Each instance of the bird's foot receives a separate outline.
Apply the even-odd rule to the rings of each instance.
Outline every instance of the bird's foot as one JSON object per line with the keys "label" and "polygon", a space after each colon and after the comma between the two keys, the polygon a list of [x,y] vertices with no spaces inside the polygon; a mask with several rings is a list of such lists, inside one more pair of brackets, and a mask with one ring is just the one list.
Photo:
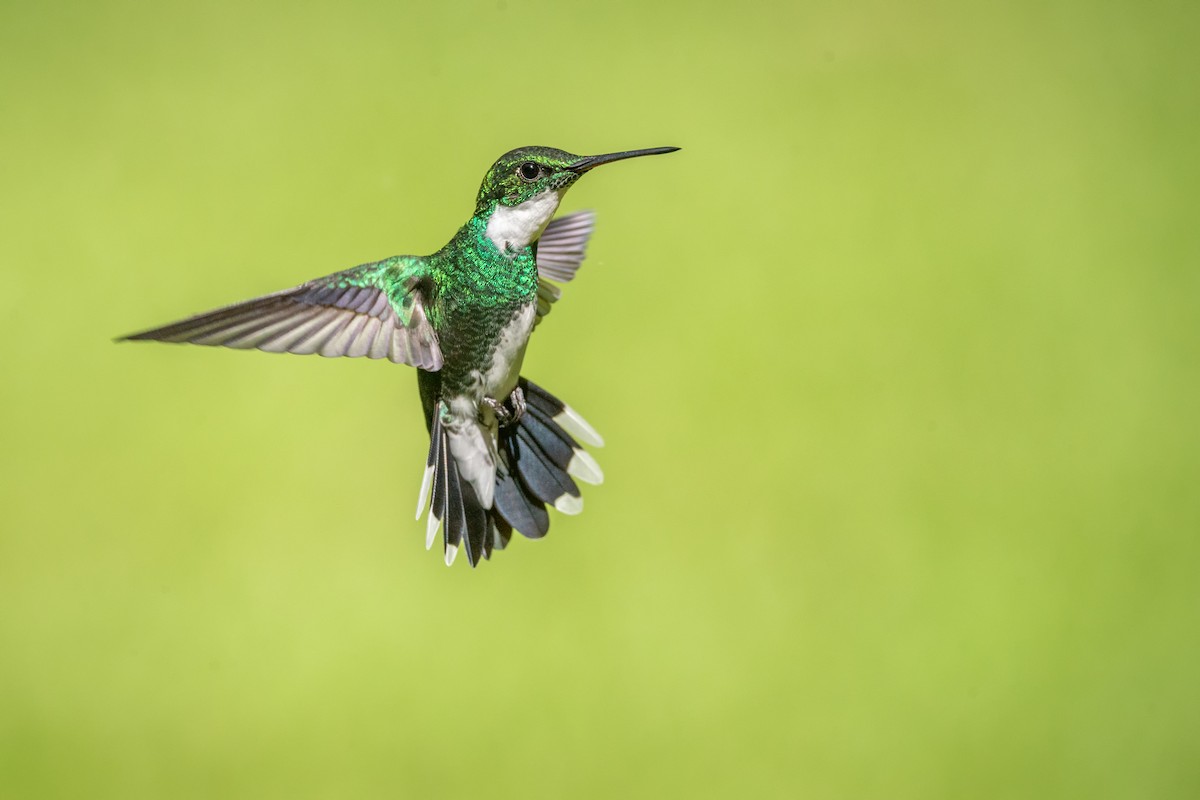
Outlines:
{"label": "bird's foot", "polygon": [[492,410],[500,427],[508,427],[517,423],[523,416],[526,410],[526,405],[522,389],[518,385],[509,396],[507,404],[490,397],[485,397],[482,402]]}

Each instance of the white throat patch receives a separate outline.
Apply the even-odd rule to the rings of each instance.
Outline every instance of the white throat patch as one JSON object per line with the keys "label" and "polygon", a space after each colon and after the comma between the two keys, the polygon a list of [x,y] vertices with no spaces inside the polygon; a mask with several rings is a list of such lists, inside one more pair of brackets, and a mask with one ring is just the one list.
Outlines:
{"label": "white throat patch", "polygon": [[486,228],[486,235],[501,252],[517,251],[525,248],[540,235],[556,211],[561,200],[561,192],[548,190],[516,206],[506,206],[498,204],[488,220]]}

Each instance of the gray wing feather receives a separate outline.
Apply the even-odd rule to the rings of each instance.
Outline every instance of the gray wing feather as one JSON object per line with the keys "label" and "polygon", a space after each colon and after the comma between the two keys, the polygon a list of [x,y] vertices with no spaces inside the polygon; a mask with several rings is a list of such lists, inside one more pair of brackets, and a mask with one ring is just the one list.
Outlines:
{"label": "gray wing feather", "polygon": [[290,289],[217,309],[172,324],[124,337],[131,340],[155,340],[299,354],[318,354],[328,357],[366,357],[407,364],[435,372],[442,367],[442,357],[435,333],[425,311],[425,301],[420,286],[414,282],[405,301],[410,322],[402,325],[385,291],[371,286],[338,286],[331,283],[332,276]]}
{"label": "gray wing feather", "polygon": [[549,313],[552,304],[561,298],[561,289],[553,284],[551,280],[564,283],[573,279],[586,255],[587,243],[594,228],[595,212],[586,209],[551,220],[537,242],[536,253],[536,262],[539,275],[536,323]]}
{"label": "gray wing feather", "polygon": [[589,209],[554,219],[547,226],[538,241],[536,255],[539,276],[566,283],[572,279],[585,257],[588,240],[594,228],[595,213]]}

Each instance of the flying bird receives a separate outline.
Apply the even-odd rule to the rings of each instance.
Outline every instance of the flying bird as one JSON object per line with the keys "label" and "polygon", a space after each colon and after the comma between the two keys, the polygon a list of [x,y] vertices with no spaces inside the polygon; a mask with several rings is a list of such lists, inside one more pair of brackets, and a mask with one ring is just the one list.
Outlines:
{"label": "flying bird", "polygon": [[446,565],[452,564],[461,547],[472,567],[509,543],[513,529],[532,540],[545,536],[549,529],[548,505],[567,515],[583,510],[577,480],[598,485],[603,471],[582,445],[602,446],[602,439],[578,412],[520,374],[529,336],[562,294],[557,284],[569,282],[581,265],[594,224],[594,212],[582,211],[553,218],[565,193],[583,175],[597,166],[635,157],[675,152],[679,147],[660,147],[583,157],[549,147],[531,146],[508,151],[489,169],[480,187],[473,214],[444,247],[429,256],[395,256],[306,282],[296,287],[217,309],[123,339],[187,343],[274,352],[383,359],[415,367],[430,444],[416,512],[418,520],[428,507],[426,547],[431,548],[440,529]]}

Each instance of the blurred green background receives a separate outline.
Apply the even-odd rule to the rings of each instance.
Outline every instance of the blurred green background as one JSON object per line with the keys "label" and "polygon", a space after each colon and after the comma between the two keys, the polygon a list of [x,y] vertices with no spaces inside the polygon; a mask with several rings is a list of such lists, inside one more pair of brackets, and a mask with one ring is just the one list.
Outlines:
{"label": "blurred green background", "polygon": [[[1200,13],[1193,3],[533,3],[501,0],[481,5],[383,3],[5,4],[0,13],[0,197],[4,374],[0,387],[0,795],[7,797],[1195,797],[1200,792],[1198,348]],[[680,144],[682,153],[609,167],[580,181],[563,207],[599,209],[589,262],[532,342],[525,372],[581,410],[605,436],[605,485],[588,489],[582,517],[556,517],[547,541],[520,541],[481,569],[445,568],[411,517],[426,446],[412,371],[385,363],[111,342],[112,337],[395,253],[434,251],[466,219],[485,169],[508,148],[536,142],[585,153]]]}

